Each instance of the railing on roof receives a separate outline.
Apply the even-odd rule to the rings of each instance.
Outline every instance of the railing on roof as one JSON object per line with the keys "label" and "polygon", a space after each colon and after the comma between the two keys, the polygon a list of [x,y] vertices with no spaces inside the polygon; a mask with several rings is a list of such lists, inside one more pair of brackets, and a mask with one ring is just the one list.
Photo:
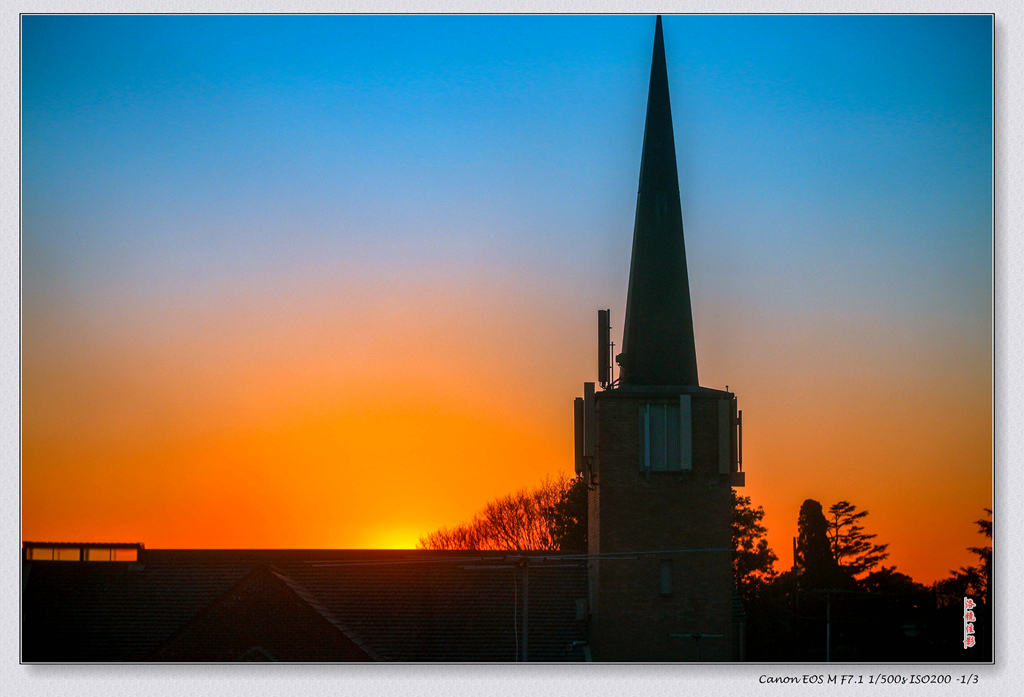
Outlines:
{"label": "railing on roof", "polygon": [[23,561],[76,561],[131,562],[140,561],[144,550],[144,543],[92,543],[70,542],[35,542],[23,541]]}

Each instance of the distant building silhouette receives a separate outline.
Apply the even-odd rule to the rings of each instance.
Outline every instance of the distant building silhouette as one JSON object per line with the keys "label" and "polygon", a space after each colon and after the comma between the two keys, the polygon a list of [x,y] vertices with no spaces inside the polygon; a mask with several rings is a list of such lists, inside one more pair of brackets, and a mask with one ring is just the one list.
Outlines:
{"label": "distant building silhouette", "polygon": [[[731,560],[732,487],[745,484],[739,465],[739,417],[734,393],[699,386],[661,17],[657,17],[633,243],[619,379],[595,394],[592,382],[585,386],[585,396],[577,409],[577,466],[590,480],[589,518],[590,590],[592,617],[590,643],[595,661],[645,661],[738,660],[741,656],[741,609],[736,601]],[[600,313],[599,342],[607,341],[606,312]],[[599,375],[609,376],[602,359]],[[603,344],[598,353],[609,355]]]}

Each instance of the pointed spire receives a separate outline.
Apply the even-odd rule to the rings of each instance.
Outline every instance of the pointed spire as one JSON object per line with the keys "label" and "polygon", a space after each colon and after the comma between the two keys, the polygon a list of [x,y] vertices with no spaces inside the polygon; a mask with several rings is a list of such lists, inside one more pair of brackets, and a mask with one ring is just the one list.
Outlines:
{"label": "pointed spire", "polygon": [[621,359],[621,384],[627,386],[679,385],[698,386],[695,346],[683,234],[682,219],[661,17],[657,16],[641,166]]}

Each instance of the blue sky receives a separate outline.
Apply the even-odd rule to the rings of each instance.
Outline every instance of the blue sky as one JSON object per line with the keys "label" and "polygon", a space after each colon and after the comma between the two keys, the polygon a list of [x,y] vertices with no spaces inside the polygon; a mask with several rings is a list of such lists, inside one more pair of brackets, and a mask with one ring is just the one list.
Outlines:
{"label": "blue sky", "polygon": [[[632,200],[616,194],[635,177],[649,58],[650,17],[26,17],[23,47],[26,262],[60,277],[78,277],[94,262],[125,274],[124,254],[140,255],[141,283],[174,283],[202,249],[211,274],[252,269],[296,253],[292,235],[300,235],[314,256],[322,243],[347,256],[330,233],[331,226],[359,227],[359,236],[384,235],[424,263],[513,262],[520,268],[578,258],[578,283],[597,272],[605,283],[624,285],[620,229],[631,217]],[[692,255],[706,251],[723,257],[693,270],[697,277],[726,265],[747,290],[771,286],[770,301],[799,303],[805,288],[783,281],[794,269],[818,269],[810,280],[834,302],[905,304],[907,313],[926,311],[937,294],[957,308],[988,296],[990,247],[975,236],[988,236],[991,183],[990,21],[988,17],[721,17],[667,17],[666,28],[686,223],[705,232],[688,236]],[[851,296],[847,282],[835,291],[827,259],[839,260],[870,280]],[[950,288],[951,259],[967,277]],[[60,189],[60,206],[35,197]]]}

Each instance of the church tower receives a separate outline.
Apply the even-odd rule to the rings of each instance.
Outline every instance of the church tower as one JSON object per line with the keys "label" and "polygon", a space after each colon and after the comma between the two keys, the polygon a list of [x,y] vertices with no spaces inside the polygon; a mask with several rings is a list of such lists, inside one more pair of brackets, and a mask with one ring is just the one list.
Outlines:
{"label": "church tower", "polygon": [[599,312],[599,381],[603,389],[595,391],[593,382],[585,384],[584,398],[577,398],[577,469],[588,477],[591,634],[592,657],[599,661],[739,661],[742,632],[735,608],[731,547],[732,487],[745,484],[740,467],[739,415],[734,393],[699,386],[661,16],[657,17],[623,336],[619,379],[611,381],[608,312]]}

